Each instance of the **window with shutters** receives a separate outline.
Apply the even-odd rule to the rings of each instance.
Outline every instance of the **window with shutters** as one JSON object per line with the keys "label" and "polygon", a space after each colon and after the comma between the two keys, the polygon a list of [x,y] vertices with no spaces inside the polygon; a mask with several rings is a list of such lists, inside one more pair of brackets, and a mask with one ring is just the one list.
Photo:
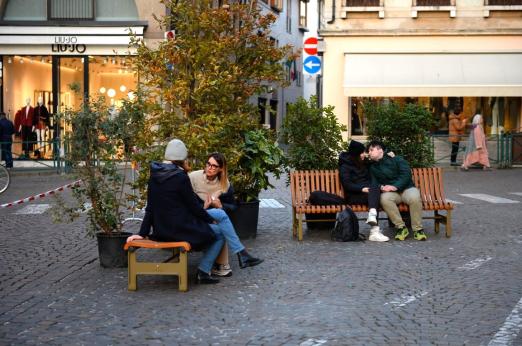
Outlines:
{"label": "window with shutters", "polygon": [[95,16],[95,0],[48,0],[47,2],[48,20],[94,20]]}

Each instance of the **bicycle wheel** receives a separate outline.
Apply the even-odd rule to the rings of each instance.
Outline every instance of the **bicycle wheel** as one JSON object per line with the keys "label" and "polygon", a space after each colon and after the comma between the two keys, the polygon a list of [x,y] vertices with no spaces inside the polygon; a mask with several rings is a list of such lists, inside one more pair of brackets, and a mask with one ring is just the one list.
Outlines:
{"label": "bicycle wheel", "polygon": [[10,183],[10,176],[8,170],[2,165],[0,165],[0,194],[4,192],[8,187]]}

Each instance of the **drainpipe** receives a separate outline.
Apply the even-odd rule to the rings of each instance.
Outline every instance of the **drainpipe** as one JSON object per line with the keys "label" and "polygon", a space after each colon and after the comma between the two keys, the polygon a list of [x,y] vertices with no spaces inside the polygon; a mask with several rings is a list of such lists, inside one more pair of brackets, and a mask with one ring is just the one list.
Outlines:
{"label": "drainpipe", "polygon": [[331,24],[335,21],[336,17],[335,15],[336,7],[336,1],[338,0],[332,0],[332,16],[330,20],[326,22],[328,23],[326,24]]}

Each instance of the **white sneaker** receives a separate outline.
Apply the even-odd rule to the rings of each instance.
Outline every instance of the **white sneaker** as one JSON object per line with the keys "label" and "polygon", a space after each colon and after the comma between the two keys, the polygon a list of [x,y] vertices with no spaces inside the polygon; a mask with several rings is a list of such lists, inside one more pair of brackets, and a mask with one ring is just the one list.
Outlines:
{"label": "white sneaker", "polygon": [[368,212],[368,217],[366,221],[366,223],[372,225],[372,226],[376,226],[377,224],[377,214],[374,210],[370,210],[369,214]]}
{"label": "white sneaker", "polygon": [[383,235],[379,227],[380,226],[375,226],[371,228],[369,237],[369,241],[384,242],[389,241],[389,239],[387,236]]}
{"label": "white sneaker", "polygon": [[222,277],[228,277],[232,276],[232,271],[229,264],[216,264],[213,269],[212,267],[211,273],[212,275]]}

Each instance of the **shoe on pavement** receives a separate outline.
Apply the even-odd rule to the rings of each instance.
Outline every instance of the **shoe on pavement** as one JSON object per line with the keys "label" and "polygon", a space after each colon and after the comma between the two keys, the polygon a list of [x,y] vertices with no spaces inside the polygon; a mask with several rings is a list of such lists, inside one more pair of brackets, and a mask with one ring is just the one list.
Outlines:
{"label": "shoe on pavement", "polygon": [[221,281],[217,278],[213,277],[209,274],[198,269],[196,276],[196,283],[199,284],[215,284],[220,282]]}
{"label": "shoe on pavement", "polygon": [[381,242],[385,242],[389,241],[389,238],[387,236],[383,235],[379,227],[380,226],[375,226],[371,228],[370,233],[368,240],[370,241]]}
{"label": "shoe on pavement", "polygon": [[212,268],[211,273],[213,276],[224,277],[228,277],[232,276],[232,272],[231,268],[229,264],[217,264]]}
{"label": "shoe on pavement", "polygon": [[243,269],[248,267],[255,266],[263,262],[263,259],[256,258],[250,255],[246,250],[243,250],[239,252],[238,251],[237,255],[240,268]]}
{"label": "shoe on pavement", "polygon": [[421,230],[415,231],[414,232],[414,239],[421,241],[423,241],[427,240],[427,236],[422,229]]}
{"label": "shoe on pavement", "polygon": [[402,241],[406,239],[409,234],[407,227],[402,227],[396,231],[395,240],[397,240]]}
{"label": "shoe on pavement", "polygon": [[376,226],[378,224],[377,221],[377,214],[375,210],[376,209],[372,209],[368,214],[368,219],[367,217],[366,223],[372,226]]}

